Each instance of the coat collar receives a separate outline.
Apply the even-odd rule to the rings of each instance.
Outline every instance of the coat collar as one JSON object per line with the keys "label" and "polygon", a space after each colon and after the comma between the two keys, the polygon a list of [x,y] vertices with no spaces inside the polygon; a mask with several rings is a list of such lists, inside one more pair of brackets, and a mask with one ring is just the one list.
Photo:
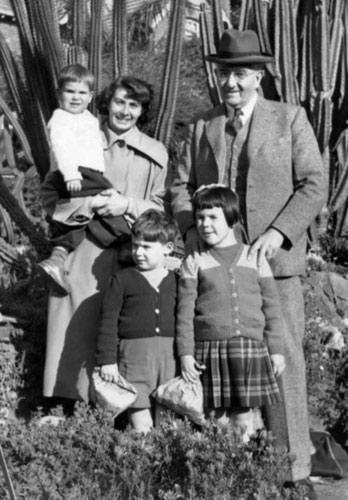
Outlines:
{"label": "coat collar", "polygon": [[107,119],[102,123],[102,130],[104,134],[104,149],[109,149],[119,140],[124,141],[128,147],[138,151],[149,158],[161,167],[164,168],[167,166],[168,158],[167,152],[163,144],[150,137],[143,133],[135,126],[125,134],[120,137],[108,127]]}

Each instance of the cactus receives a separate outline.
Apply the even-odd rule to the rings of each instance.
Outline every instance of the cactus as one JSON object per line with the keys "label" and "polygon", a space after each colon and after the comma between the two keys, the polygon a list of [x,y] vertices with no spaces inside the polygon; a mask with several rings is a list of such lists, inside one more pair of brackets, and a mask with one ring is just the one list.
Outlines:
{"label": "cactus", "polygon": [[79,47],[83,47],[86,37],[86,30],[87,8],[87,3],[83,0],[75,0],[72,4],[72,39],[74,46]]}
{"label": "cactus", "polygon": [[159,109],[155,127],[155,137],[168,147],[170,141],[179,82],[180,59],[181,53],[183,24],[185,8],[185,0],[173,0],[172,4],[169,30],[166,51],[166,60],[162,82],[159,105]]}
{"label": "cactus", "polygon": [[239,27],[238,29],[242,31],[243,30],[249,29],[252,25],[252,18],[251,14],[252,8],[252,0],[243,0],[241,6],[241,10],[239,23]]}
{"label": "cactus", "polygon": [[6,119],[11,125],[21,146],[24,156],[26,160],[29,164],[33,164],[34,162],[31,152],[30,146],[28,142],[27,138],[20,124],[3,99],[0,94],[0,109],[5,115]]}
{"label": "cactus", "polygon": [[201,5],[200,26],[200,30],[202,41],[202,47],[204,64],[205,72],[206,72],[208,88],[211,100],[214,106],[220,103],[221,99],[214,69],[213,64],[205,59],[205,55],[210,53],[214,53],[216,49],[213,38],[212,31],[212,22],[204,4]]}
{"label": "cactus", "polygon": [[15,268],[19,268],[18,262],[18,258],[19,256],[16,250],[2,238],[0,238],[0,259],[5,262],[6,262]]}
{"label": "cactus", "polygon": [[[91,32],[90,37],[89,60],[89,69],[93,72],[95,79],[95,91],[97,94],[101,91],[102,81],[102,28],[104,0],[91,0]],[[96,105],[94,100],[91,106],[91,110],[96,114]]]}
{"label": "cactus", "polygon": [[128,62],[127,39],[127,29],[126,6],[126,0],[119,0],[118,2],[114,2],[113,11],[113,38],[114,42],[113,51],[114,56],[113,61],[113,74],[114,78],[122,74],[126,74],[128,70]]}
{"label": "cactus", "polygon": [[10,214],[12,220],[28,238],[29,240],[40,256],[43,256],[49,253],[50,249],[50,245],[48,241],[36,228],[29,218],[24,213],[15,197],[10,192],[4,183],[0,175],[0,202],[3,208]]}
{"label": "cactus", "polygon": [[21,109],[25,98],[23,86],[21,82],[19,72],[14,59],[10,51],[5,39],[4,35],[0,31],[0,60],[2,68],[9,86],[17,113],[19,113]]}
{"label": "cactus", "polygon": [[[282,100],[294,104],[299,104],[299,92],[297,79],[298,67],[298,53],[296,31],[296,22],[294,16],[294,11],[291,2],[276,1],[274,15],[275,19],[280,19],[275,24],[275,45],[278,49],[275,55],[275,73],[278,77],[275,83]],[[279,81],[280,74],[281,77]]]}
{"label": "cactus", "polygon": [[223,31],[223,27],[222,14],[221,9],[220,0],[212,0],[211,4],[212,12],[213,29],[214,43],[216,50],[218,49],[220,39]]}

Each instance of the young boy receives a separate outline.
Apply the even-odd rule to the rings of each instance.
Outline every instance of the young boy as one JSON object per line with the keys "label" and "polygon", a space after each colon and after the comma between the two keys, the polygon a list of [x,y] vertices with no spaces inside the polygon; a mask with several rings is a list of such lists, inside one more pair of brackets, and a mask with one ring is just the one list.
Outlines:
{"label": "young boy", "polygon": [[96,364],[100,366],[101,377],[107,381],[117,380],[118,372],[137,388],[138,394],[137,399],[129,411],[130,424],[138,431],[147,433],[153,426],[159,409],[150,394],[160,385],[174,377],[176,373],[176,364],[174,352],[174,341],[177,289],[177,277],[174,271],[169,271],[165,266],[165,259],[172,252],[177,231],[177,224],[168,214],[152,209],[146,211],[137,219],[132,228],[132,251],[135,267],[130,267],[114,273],[103,301],[100,330],[97,345]]}
{"label": "young boy", "polygon": [[[55,216],[59,211],[59,200],[80,197],[94,196],[114,186],[103,176],[104,168],[103,143],[98,120],[87,109],[93,97],[94,76],[88,69],[79,64],[64,66],[58,77],[58,98],[60,107],[54,111],[47,127],[50,150],[50,169],[53,173],[49,196],[53,196],[56,207]],[[68,287],[64,278],[64,263],[68,253],[76,249],[85,236],[87,224],[91,221],[87,220],[80,220],[77,226],[67,226],[54,220],[51,221],[52,242],[54,246],[51,257],[38,264],[48,274],[63,288],[68,292]],[[105,246],[130,240],[131,236],[130,228],[122,216],[107,218],[99,218],[95,216],[91,223],[94,236]],[[46,187],[45,197],[48,192]]]}

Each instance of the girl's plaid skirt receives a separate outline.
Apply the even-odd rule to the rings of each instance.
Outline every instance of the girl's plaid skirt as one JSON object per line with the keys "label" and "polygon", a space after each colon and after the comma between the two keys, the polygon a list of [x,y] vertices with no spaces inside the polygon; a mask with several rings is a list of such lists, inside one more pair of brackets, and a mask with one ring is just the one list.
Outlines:
{"label": "girl's plaid skirt", "polygon": [[258,407],[267,404],[274,404],[281,401],[279,389],[273,371],[267,347],[264,343],[244,337],[237,336],[228,340],[210,341],[196,341],[195,354],[196,361],[203,364],[207,367],[202,373],[202,380],[204,395],[204,407],[209,409],[218,408]]}

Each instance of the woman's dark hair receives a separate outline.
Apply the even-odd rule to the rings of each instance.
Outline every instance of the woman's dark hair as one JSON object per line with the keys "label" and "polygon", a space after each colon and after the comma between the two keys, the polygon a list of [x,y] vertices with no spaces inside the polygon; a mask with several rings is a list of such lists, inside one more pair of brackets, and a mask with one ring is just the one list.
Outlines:
{"label": "woman's dark hair", "polygon": [[170,242],[174,243],[178,233],[178,227],[176,221],[168,214],[154,209],[150,209],[142,213],[132,226],[132,235],[137,238],[151,242],[158,242],[165,244]]}
{"label": "woman's dark hair", "polygon": [[141,79],[130,76],[120,76],[106,87],[96,99],[96,103],[98,111],[101,114],[107,115],[109,111],[109,105],[117,89],[123,88],[127,93],[127,98],[132,99],[140,103],[142,107],[142,113],[138,120],[138,124],[142,125],[147,122],[154,95],[153,87],[149,84]]}
{"label": "woman's dark hair", "polygon": [[223,186],[207,186],[199,189],[194,195],[192,199],[194,217],[197,211],[207,209],[218,207],[222,208],[228,226],[232,228],[240,219],[238,198],[235,192],[228,188]]}

